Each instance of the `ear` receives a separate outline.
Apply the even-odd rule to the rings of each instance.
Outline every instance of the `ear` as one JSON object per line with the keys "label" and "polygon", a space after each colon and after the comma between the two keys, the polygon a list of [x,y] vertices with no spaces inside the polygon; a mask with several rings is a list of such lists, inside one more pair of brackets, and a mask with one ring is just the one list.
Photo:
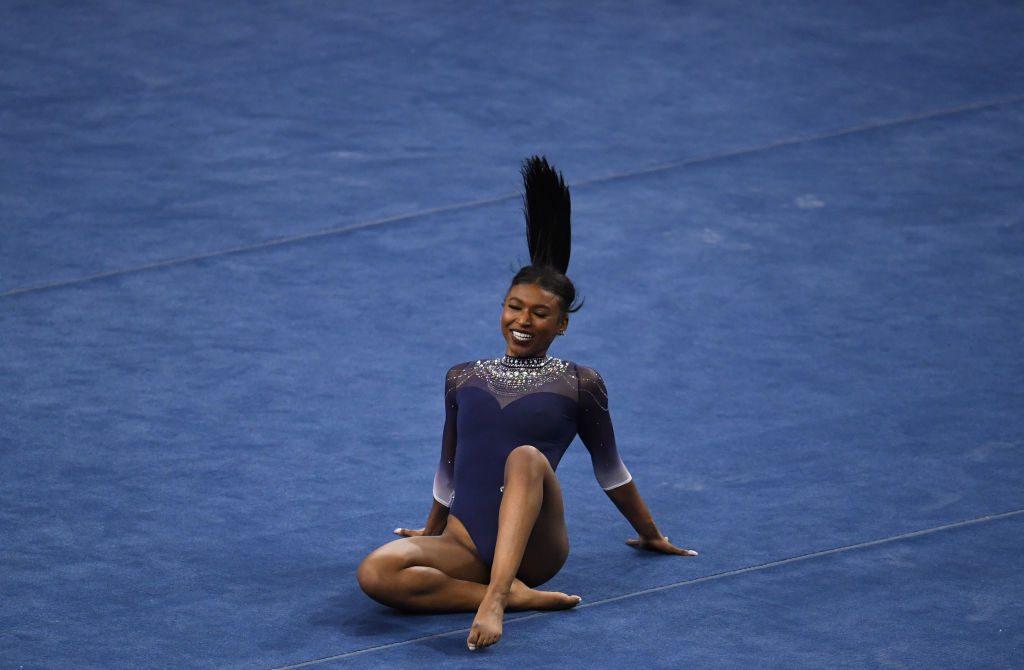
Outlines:
{"label": "ear", "polygon": [[558,335],[564,335],[569,323],[569,319],[568,315],[564,315],[560,323],[558,331]]}

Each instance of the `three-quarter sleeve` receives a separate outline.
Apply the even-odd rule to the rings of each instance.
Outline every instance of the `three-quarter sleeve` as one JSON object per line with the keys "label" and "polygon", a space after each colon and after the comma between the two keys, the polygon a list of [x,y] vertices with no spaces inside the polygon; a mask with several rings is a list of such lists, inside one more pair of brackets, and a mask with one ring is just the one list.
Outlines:
{"label": "three-quarter sleeve", "polygon": [[599,374],[591,368],[578,365],[577,370],[579,400],[578,433],[583,443],[590,453],[595,477],[603,489],[607,491],[629,483],[632,478],[617,451],[612,423],[608,408],[608,397],[605,385]]}
{"label": "three-quarter sleeve", "polygon": [[442,504],[450,508],[454,495],[454,467],[457,438],[457,409],[456,392],[460,376],[465,364],[452,367],[446,375],[444,400],[445,404],[445,419],[442,437],[442,445],[440,461],[433,481],[433,498]]}

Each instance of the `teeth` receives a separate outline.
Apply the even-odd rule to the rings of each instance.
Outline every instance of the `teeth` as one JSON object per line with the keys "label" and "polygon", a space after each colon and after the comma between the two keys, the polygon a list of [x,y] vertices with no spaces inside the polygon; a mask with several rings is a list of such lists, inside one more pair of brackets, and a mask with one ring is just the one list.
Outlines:
{"label": "teeth", "polygon": [[516,340],[521,341],[528,341],[534,338],[532,334],[512,330],[512,335]]}

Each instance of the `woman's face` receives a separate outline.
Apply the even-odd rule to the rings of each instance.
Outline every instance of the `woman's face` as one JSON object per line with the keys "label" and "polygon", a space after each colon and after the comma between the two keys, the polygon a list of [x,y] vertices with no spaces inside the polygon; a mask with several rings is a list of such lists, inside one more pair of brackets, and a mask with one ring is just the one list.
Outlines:
{"label": "woman's face", "polygon": [[505,299],[501,320],[502,332],[507,344],[506,355],[523,358],[544,356],[555,337],[568,326],[568,316],[563,314],[558,297],[535,284],[518,284],[511,287]]}

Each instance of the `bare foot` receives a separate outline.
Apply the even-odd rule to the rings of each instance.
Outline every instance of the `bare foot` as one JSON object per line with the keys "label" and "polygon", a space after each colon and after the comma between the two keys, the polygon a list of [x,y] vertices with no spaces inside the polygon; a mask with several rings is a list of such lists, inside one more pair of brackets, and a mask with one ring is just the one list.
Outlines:
{"label": "bare foot", "polygon": [[510,591],[507,608],[514,611],[525,610],[559,610],[572,608],[582,600],[579,596],[551,591],[542,591],[529,588],[517,578],[513,583]]}
{"label": "bare foot", "polygon": [[468,649],[474,650],[495,644],[501,639],[503,628],[503,615],[505,610],[559,610],[572,608],[582,600],[579,596],[550,591],[541,591],[529,588],[521,580],[515,579],[508,595],[504,597],[488,592],[481,603],[473,622],[467,641]]}
{"label": "bare foot", "polygon": [[488,591],[480,605],[471,627],[470,633],[467,639],[467,645],[470,650],[474,650],[492,645],[500,639],[502,634],[502,628],[503,616],[508,597],[495,594]]}

